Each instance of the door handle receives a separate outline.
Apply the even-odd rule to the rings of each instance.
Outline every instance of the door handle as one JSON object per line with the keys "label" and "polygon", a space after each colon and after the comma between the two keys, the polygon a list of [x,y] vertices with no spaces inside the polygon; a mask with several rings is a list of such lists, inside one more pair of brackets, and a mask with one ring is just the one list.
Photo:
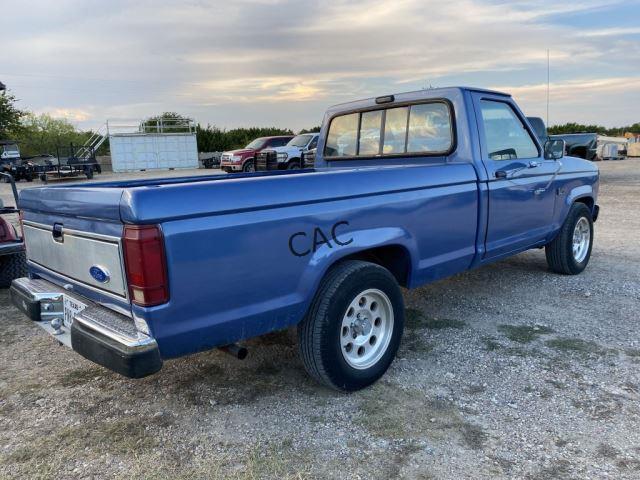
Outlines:
{"label": "door handle", "polygon": [[540,163],[536,161],[530,161],[528,165],[528,168],[535,168],[541,165],[540,164]]}
{"label": "door handle", "polygon": [[508,174],[509,173],[505,170],[497,170],[495,173],[495,177],[499,179],[502,179],[507,178]]}

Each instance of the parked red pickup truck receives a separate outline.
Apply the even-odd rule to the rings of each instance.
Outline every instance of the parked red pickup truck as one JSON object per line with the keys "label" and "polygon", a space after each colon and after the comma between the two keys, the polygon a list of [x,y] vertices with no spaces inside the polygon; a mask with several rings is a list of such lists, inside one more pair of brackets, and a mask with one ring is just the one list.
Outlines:
{"label": "parked red pickup truck", "polygon": [[261,137],[254,140],[244,148],[225,152],[222,153],[220,168],[224,171],[230,173],[234,171],[255,172],[255,159],[257,154],[264,149],[285,146],[293,137],[293,135],[287,136]]}

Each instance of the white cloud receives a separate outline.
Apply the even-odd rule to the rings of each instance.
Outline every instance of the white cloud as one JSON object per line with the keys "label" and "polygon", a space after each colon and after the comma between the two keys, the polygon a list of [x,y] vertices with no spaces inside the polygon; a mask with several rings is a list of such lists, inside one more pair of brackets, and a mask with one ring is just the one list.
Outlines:
{"label": "white cloud", "polygon": [[[316,124],[326,106],[349,99],[452,82],[481,86],[510,85],[520,94],[535,95],[535,85],[546,78],[546,48],[550,48],[554,78],[562,78],[566,89],[557,91],[563,106],[579,85],[620,76],[620,85],[640,76],[632,61],[640,52],[640,45],[628,37],[638,33],[638,28],[608,24],[604,14],[597,28],[574,28],[552,20],[556,16],[582,15],[610,7],[612,2],[596,1],[562,4],[549,0],[532,0],[501,3],[482,0],[447,1],[443,0],[338,0],[323,2],[284,0],[264,0],[229,2],[111,1],[108,8],[102,2],[77,0],[27,2],[4,0],[3,15],[16,20],[3,26],[1,77],[22,100],[23,107],[85,113],[83,123],[100,122],[114,114],[129,117],[151,115],[163,110],[178,111],[221,126],[256,123],[298,127]],[[600,121],[618,124],[621,111],[631,116],[631,105]],[[600,102],[598,97],[577,95],[570,102],[587,104]]]}

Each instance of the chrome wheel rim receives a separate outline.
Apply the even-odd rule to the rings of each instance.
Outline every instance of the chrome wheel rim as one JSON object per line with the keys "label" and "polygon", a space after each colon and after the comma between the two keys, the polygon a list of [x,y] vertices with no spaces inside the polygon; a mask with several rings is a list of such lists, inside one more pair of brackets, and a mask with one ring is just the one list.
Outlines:
{"label": "chrome wheel rim", "polygon": [[355,296],[345,311],[339,332],[340,336],[341,351],[344,359],[350,366],[356,369],[366,369],[376,364],[387,350],[392,336],[394,320],[393,308],[390,300],[385,293],[377,289],[368,289]]}
{"label": "chrome wheel rim", "polygon": [[581,217],[576,224],[573,234],[572,251],[574,259],[577,263],[581,263],[586,258],[589,248],[591,234],[589,222],[586,217]]}

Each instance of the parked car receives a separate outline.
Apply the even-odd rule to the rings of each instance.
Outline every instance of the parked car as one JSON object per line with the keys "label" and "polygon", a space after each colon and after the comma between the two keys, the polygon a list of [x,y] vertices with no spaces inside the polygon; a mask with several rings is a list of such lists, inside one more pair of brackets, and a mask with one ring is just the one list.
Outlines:
{"label": "parked car", "polygon": [[563,134],[551,135],[551,138],[564,140],[566,145],[566,154],[593,161],[610,160],[615,160],[624,158],[627,154],[628,140],[624,137],[614,137],[602,135],[595,133],[579,133],[575,134]]}
{"label": "parked car", "polygon": [[221,160],[222,152],[199,152],[199,160],[205,169],[219,168]]}
{"label": "parked car", "polygon": [[[21,158],[19,147],[17,142],[9,140],[2,140],[0,143],[0,172],[8,174],[16,181],[24,180],[30,183],[36,177],[36,172],[33,163]],[[6,175],[2,177],[2,183],[9,183],[9,179]]]}
{"label": "parked car", "polygon": [[582,272],[589,262],[593,240],[593,223],[597,218],[598,169],[592,162],[564,156],[561,139],[542,144],[509,94],[471,88],[443,88],[372,98],[334,106],[326,112],[317,147],[314,169],[252,173],[235,179],[226,175],[137,180],[26,189],[20,195],[30,277],[14,280],[11,291],[14,305],[80,355],[128,377],[144,377],[160,370],[166,360],[218,347],[241,355],[244,351],[235,342],[296,325],[302,362],[312,377],[333,388],[350,391],[368,386],[384,374],[396,354],[405,324],[401,286],[412,288],[531,249],[545,247],[549,269],[570,276]]}
{"label": "parked car", "polygon": [[255,171],[255,163],[256,155],[264,149],[278,147],[285,145],[294,137],[290,135],[288,136],[283,136],[261,137],[254,140],[242,149],[240,149],[224,152],[221,157],[220,168],[224,171],[229,173],[234,172],[251,172]]}
{"label": "parked car", "polygon": [[293,138],[285,146],[263,149],[256,157],[256,166],[257,170],[268,170],[299,169],[303,167],[303,157],[306,152],[316,148],[318,141],[318,133],[300,134]]}
{"label": "parked car", "polygon": [[5,206],[0,198],[0,288],[8,288],[13,280],[20,277],[24,277],[27,273],[25,252],[23,239],[9,220],[7,220],[7,216],[18,214],[18,197],[17,192],[13,178],[10,174],[0,173],[0,177],[7,179],[7,183],[11,183],[15,202],[15,206]]}

